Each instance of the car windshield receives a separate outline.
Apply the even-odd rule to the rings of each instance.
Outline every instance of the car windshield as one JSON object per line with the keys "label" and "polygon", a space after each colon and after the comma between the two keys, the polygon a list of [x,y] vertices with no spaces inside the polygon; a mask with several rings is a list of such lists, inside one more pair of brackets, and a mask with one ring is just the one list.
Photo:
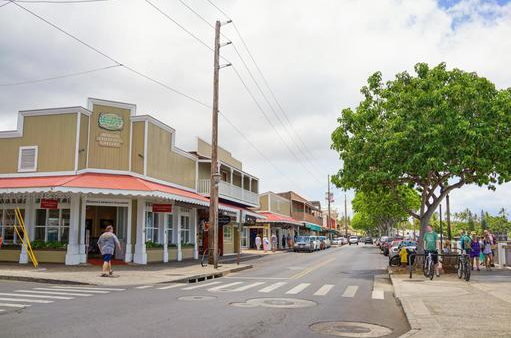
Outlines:
{"label": "car windshield", "polygon": [[297,238],[297,242],[307,242],[309,239],[309,237],[305,236],[300,236]]}

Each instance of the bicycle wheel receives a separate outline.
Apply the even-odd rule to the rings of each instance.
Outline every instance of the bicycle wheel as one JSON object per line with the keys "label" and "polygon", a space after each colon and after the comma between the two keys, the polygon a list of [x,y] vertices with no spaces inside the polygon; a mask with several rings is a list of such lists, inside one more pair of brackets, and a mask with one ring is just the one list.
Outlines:
{"label": "bicycle wheel", "polygon": [[400,258],[397,254],[396,256],[393,256],[389,261],[389,266],[399,266],[400,264]]}
{"label": "bicycle wheel", "polygon": [[434,268],[433,263],[431,259],[428,259],[428,277],[431,281],[433,279],[434,275]]}
{"label": "bicycle wheel", "polygon": [[459,279],[463,278],[464,274],[464,262],[463,262],[459,259],[458,258],[457,267],[457,274]]}
{"label": "bicycle wheel", "polygon": [[202,267],[206,267],[208,264],[208,259],[209,257],[208,252],[206,249],[203,253],[201,260],[201,265]]}
{"label": "bicycle wheel", "polygon": [[468,265],[468,263],[466,263],[465,270],[465,281],[469,282],[471,275],[471,269]]}
{"label": "bicycle wheel", "polygon": [[427,255],[424,259],[423,264],[423,270],[422,268],[424,276],[424,277],[428,278],[429,275],[428,270],[428,258]]}

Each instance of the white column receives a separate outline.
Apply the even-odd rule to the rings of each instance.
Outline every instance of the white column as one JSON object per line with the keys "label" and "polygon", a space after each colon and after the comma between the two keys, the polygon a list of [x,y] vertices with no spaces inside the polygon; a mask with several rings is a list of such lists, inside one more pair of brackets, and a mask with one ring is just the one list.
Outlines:
{"label": "white column", "polygon": [[[35,221],[34,212],[35,214],[34,201],[32,196],[26,197],[25,206],[25,212],[24,221],[25,227],[28,233],[30,240],[34,240],[35,227],[34,225]],[[19,264],[27,264],[29,261],[27,252],[24,245],[22,247],[19,259]],[[26,241],[26,236],[23,240]]]}
{"label": "white column", "polygon": [[179,208],[177,208],[177,261],[182,261],[182,256],[181,237],[181,209]]}
{"label": "white column", "polygon": [[168,232],[167,227],[168,221],[168,217],[173,217],[167,213],[165,213],[163,219],[164,224],[163,225],[163,262],[166,263],[168,262]]}
{"label": "white column", "polygon": [[198,210],[196,209],[192,209],[195,211],[192,213],[192,217],[194,229],[193,237],[194,239],[194,259],[196,259],[197,260],[199,256],[198,251],[198,235],[197,237],[198,231]]}
{"label": "white column", "polygon": [[131,242],[132,222],[132,200],[129,200],[128,207],[127,206],[126,231],[126,239],[125,258],[125,262],[131,262],[133,259],[133,250]]}
{"label": "white column", "polygon": [[79,232],[80,214],[80,198],[79,194],[72,194],[70,198],[70,215],[69,236],[67,248],[67,253],[65,259],[65,265],[76,265],[80,264],[80,255],[78,239]]}
{"label": "white column", "polygon": [[141,264],[147,264],[147,255],[145,241],[145,199],[137,199],[137,209],[136,240],[134,258],[134,263]]}
{"label": "white column", "polygon": [[81,198],[80,215],[80,227],[79,231],[80,235],[79,240],[79,249],[80,263],[86,263],[87,259],[86,246],[85,240],[86,232],[86,212],[87,200],[86,196]]}

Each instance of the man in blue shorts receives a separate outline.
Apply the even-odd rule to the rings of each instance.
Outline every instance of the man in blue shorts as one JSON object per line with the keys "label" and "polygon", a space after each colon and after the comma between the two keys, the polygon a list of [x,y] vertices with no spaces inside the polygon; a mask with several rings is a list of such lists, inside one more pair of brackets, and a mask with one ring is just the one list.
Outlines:
{"label": "man in blue shorts", "polygon": [[110,225],[106,227],[106,231],[101,235],[97,242],[101,253],[103,257],[103,272],[100,277],[108,277],[113,275],[111,264],[111,261],[116,245],[119,250],[121,250],[120,242],[116,236],[113,232],[113,227]]}

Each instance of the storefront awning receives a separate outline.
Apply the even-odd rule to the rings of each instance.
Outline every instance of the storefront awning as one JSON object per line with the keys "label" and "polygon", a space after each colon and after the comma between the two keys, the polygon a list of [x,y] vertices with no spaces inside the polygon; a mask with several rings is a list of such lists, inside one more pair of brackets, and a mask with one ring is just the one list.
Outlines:
{"label": "storefront awning", "polygon": [[306,228],[307,228],[314,231],[320,231],[322,230],[321,226],[317,225],[312,223],[304,222]]}
{"label": "storefront awning", "polygon": [[260,212],[257,214],[264,216],[264,219],[258,219],[257,222],[260,223],[281,223],[297,225],[302,225],[303,223],[298,221],[293,218],[289,216],[268,212]]}
{"label": "storefront awning", "polygon": [[9,194],[38,193],[75,193],[117,195],[139,197],[150,197],[168,199],[204,206],[209,206],[209,199],[201,195],[194,192],[169,186],[133,176],[125,175],[94,173],[83,173],[85,174],[61,176],[33,177],[0,178],[0,194],[5,193]]}

